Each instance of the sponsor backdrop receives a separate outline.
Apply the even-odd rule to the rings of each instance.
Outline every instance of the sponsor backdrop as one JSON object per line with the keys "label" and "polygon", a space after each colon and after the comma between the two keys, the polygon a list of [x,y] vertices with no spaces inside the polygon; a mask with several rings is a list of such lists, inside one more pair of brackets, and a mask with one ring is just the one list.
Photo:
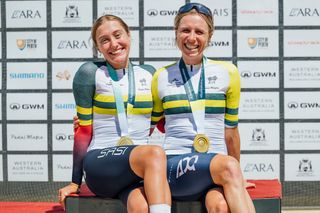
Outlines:
{"label": "sponsor backdrop", "polygon": [[[2,0],[0,7],[0,40],[0,86],[1,90],[0,123],[0,176],[1,200],[33,200],[56,201],[57,189],[71,180],[73,135],[72,118],[75,113],[75,106],[71,88],[73,76],[80,65],[85,61],[96,59],[101,60],[101,55],[93,54],[90,36],[90,28],[93,20],[104,14],[113,14],[122,17],[131,27],[132,46],[131,57],[135,63],[147,63],[159,68],[178,59],[179,55],[175,42],[175,36],[172,25],[179,6],[190,1],[180,0],[79,0],[75,1],[59,0],[38,0],[22,1]],[[240,108],[241,164],[245,177],[249,179],[280,179],[283,184],[284,199],[283,206],[314,206],[320,204],[320,124],[320,1],[312,0],[223,0],[197,0],[211,7],[214,14],[216,29],[205,54],[210,58],[229,61],[237,65],[241,74],[242,88]],[[161,143],[163,135],[156,133],[151,140],[155,143]]]}

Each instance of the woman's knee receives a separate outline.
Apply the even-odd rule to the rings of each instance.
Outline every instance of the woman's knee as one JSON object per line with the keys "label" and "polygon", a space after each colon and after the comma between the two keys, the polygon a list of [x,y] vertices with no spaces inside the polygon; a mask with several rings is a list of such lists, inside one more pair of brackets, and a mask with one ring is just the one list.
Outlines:
{"label": "woman's knee", "polygon": [[237,180],[242,181],[242,174],[239,162],[234,158],[230,156],[220,156],[220,158],[210,165],[210,168],[212,172],[215,177],[214,179],[223,180],[224,182],[235,181]]}
{"label": "woman's knee", "polygon": [[155,145],[153,146],[149,146],[149,148],[147,152],[145,158],[146,156],[146,162],[152,164],[157,164],[165,163],[166,161],[166,156],[164,150],[160,147]]}

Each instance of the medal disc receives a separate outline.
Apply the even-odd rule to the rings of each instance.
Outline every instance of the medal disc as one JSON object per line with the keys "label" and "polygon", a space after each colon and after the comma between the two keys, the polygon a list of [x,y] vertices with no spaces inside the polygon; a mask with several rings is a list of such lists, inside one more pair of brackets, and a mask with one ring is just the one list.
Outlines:
{"label": "medal disc", "polygon": [[206,135],[202,134],[197,134],[194,139],[194,141],[193,145],[195,150],[200,153],[204,153],[208,151],[209,147],[209,139]]}
{"label": "medal disc", "polygon": [[117,144],[117,146],[118,146],[133,145],[133,141],[127,136],[122,136],[119,140]]}

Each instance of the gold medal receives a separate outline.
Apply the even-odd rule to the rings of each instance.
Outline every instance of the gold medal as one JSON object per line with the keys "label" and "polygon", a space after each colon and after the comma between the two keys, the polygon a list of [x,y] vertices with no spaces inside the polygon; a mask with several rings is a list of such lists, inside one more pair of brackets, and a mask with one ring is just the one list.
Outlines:
{"label": "gold medal", "polygon": [[194,141],[193,146],[196,151],[200,153],[204,153],[208,151],[210,143],[209,145],[209,138],[204,134],[197,134],[194,139]]}
{"label": "gold medal", "polygon": [[117,143],[117,146],[120,146],[133,145],[133,141],[129,138],[131,137],[126,136],[122,136]]}

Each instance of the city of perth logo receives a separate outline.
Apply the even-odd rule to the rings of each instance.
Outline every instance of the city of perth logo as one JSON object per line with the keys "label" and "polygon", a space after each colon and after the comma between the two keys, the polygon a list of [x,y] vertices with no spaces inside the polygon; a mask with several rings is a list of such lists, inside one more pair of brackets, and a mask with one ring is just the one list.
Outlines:
{"label": "city of perth logo", "polygon": [[255,38],[248,38],[248,41],[247,41],[250,48],[252,49],[256,47],[257,43],[257,39]]}
{"label": "city of perth logo", "polygon": [[22,39],[17,39],[16,42],[17,47],[21,50],[23,50],[26,46],[26,40]]}
{"label": "city of perth logo", "polygon": [[26,48],[29,49],[36,49],[38,45],[37,43],[37,39],[17,39],[16,42],[17,47],[22,51],[23,50]]}
{"label": "city of perth logo", "polygon": [[268,38],[266,37],[260,37],[256,38],[250,37],[247,40],[247,42],[250,48],[253,49],[257,48],[262,49],[268,48]]}

